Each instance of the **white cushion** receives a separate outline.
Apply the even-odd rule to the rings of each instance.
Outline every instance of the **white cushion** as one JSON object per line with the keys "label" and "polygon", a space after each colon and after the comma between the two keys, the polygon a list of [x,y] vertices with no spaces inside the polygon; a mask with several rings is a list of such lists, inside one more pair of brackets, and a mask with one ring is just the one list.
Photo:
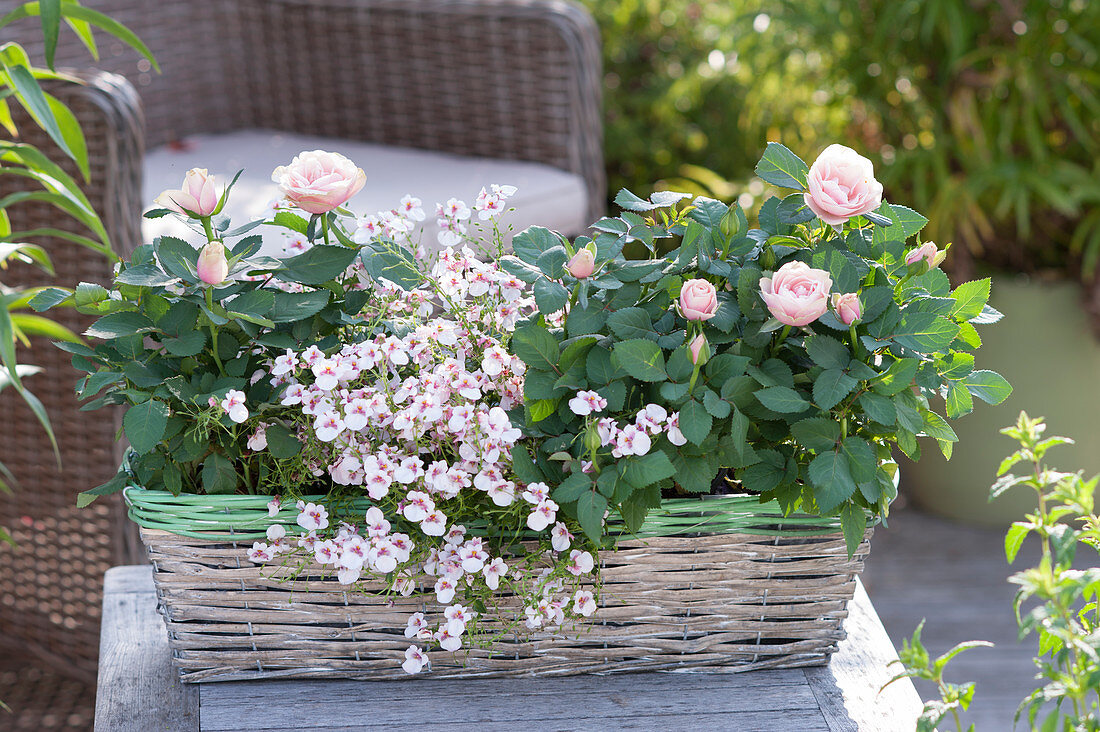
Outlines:
{"label": "white cushion", "polygon": [[[185,172],[194,167],[206,168],[216,176],[219,191],[239,169],[244,171],[233,189],[225,210],[235,228],[252,219],[271,216],[271,204],[280,197],[270,173],[279,165],[287,164],[300,151],[320,149],[343,154],[366,172],[366,185],[346,206],[362,216],[396,208],[406,193],[421,198],[426,215],[421,241],[430,249],[438,249],[435,205],[455,196],[472,206],[480,189],[494,183],[514,185],[519,190],[507,203],[516,210],[502,215],[502,228],[512,227],[514,233],[536,224],[567,234],[578,234],[586,228],[586,191],[581,177],[540,163],[459,156],[445,153],[262,130],[245,130],[219,135],[204,135],[188,138],[183,145],[161,147],[147,152],[144,167],[144,203],[151,208],[153,199],[164,190],[181,188]],[[196,235],[172,215],[156,219],[143,219],[143,232],[146,242],[159,235],[171,234],[194,242]],[[281,257],[286,240],[281,229],[262,227],[251,232],[264,234],[263,254]]]}

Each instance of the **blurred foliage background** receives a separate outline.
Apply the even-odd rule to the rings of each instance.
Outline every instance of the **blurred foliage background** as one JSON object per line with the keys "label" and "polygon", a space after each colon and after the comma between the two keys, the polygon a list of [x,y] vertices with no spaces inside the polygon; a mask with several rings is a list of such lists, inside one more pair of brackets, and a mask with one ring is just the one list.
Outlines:
{"label": "blurred foliage background", "polygon": [[940,243],[956,242],[950,266],[967,274],[977,261],[1012,270],[1053,272],[1089,282],[1095,312],[1100,313],[1100,287],[1095,286],[1100,245],[1100,1],[1077,0],[584,0],[602,28],[605,61],[606,147],[611,193],[624,186],[644,196],[653,186],[694,189],[727,200],[740,196],[746,209],[763,200],[764,185],[752,179],[752,168],[767,140],[779,140],[809,161],[830,142],[847,143],[871,159],[890,199],[910,205],[932,219],[928,237]]}

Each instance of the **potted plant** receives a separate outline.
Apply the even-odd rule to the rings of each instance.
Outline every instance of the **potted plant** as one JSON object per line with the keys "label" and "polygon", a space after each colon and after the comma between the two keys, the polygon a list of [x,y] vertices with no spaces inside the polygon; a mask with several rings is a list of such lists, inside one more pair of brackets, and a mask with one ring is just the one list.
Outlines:
{"label": "potted plant", "polygon": [[[420,200],[406,197],[399,208],[354,221],[343,205],[361,184],[362,172],[342,157],[314,150],[275,171],[290,208],[234,229],[219,213],[227,194],[198,169],[149,216],[176,214],[192,221],[202,249],[167,236],[139,249],[109,290],[88,285],[72,295],[80,306],[103,314],[89,331],[95,347],[68,346],[90,374],[78,387],[96,405],[124,402],[131,456],[114,480],[84,495],[123,491],[150,551],[177,665],[187,681],[279,675],[381,677],[400,672],[513,675],[725,665],[761,667],[823,663],[834,648],[863,557],[868,523],[885,516],[895,492],[894,446],[915,457],[923,434],[949,453],[955,435],[930,401],[945,394],[948,418],[969,412],[973,396],[997,403],[1011,391],[1004,378],[974,367],[975,324],[994,320],[987,280],[950,289],[933,243],[907,243],[926,222],[912,210],[884,203],[868,162],[850,149],[832,146],[809,168],[787,149],[771,143],[757,169],[761,177],[799,192],[767,202],[754,229],[738,206],[674,193],[618,197],[623,214],[594,223],[592,236],[570,241],[538,226],[514,236],[507,255],[499,216],[514,188],[484,189],[472,207],[453,199],[436,207],[441,252],[431,255],[414,224],[425,217]],[[258,257],[260,223],[284,227],[305,240],[294,257]],[[649,257],[629,261],[622,248],[637,240]]]}

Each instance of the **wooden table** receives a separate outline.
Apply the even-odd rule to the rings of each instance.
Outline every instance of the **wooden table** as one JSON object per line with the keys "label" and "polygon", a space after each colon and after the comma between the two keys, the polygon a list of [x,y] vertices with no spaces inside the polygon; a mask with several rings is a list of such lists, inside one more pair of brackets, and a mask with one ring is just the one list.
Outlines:
{"label": "wooden table", "polygon": [[330,730],[336,732],[384,728],[400,732],[406,729],[453,730],[701,730],[829,732],[906,732],[913,729],[923,704],[908,679],[878,691],[898,667],[886,667],[897,656],[862,586],[858,585],[846,625],[848,635],[827,667],[736,673],[653,673],[535,679],[483,679],[464,681],[420,679],[384,682],[329,681],[264,681],[180,684],[172,667],[165,630],[157,609],[149,566],[115,567],[106,573],[96,714],[96,732],[166,732]]}

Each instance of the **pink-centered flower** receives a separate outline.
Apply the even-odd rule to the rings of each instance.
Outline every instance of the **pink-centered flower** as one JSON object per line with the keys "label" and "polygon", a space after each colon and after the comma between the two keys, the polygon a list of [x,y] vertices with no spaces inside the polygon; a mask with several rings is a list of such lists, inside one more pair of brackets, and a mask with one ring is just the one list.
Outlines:
{"label": "pink-centered flower", "polygon": [[345,157],[337,153],[316,150],[300,152],[289,165],[276,167],[272,175],[272,180],[277,183],[285,199],[302,210],[312,214],[324,214],[344,204],[364,186],[366,178],[364,171]]}
{"label": "pink-centered flower", "polygon": [[576,592],[573,598],[574,602],[574,611],[579,615],[586,617],[592,616],[596,609],[596,605],[592,592],[585,590],[581,590]]}
{"label": "pink-centered flower", "polygon": [[680,311],[684,318],[690,321],[707,321],[716,314],[718,307],[716,291],[711,283],[703,279],[692,279],[685,282],[682,287],[679,299]]}
{"label": "pink-centered flower", "polygon": [[876,210],[881,205],[883,186],[875,179],[872,162],[846,146],[834,144],[827,147],[812,164],[808,172],[807,191],[804,195],[805,204],[824,222],[831,225],[841,225],[850,218]]}
{"label": "pink-centered flower", "polygon": [[579,391],[576,396],[568,402],[568,406],[573,413],[579,416],[585,416],[603,411],[607,406],[607,400],[601,396],[597,391]]}
{"label": "pink-centered flower", "polygon": [[793,261],[785,264],[771,277],[762,277],[760,281],[761,295],[772,315],[781,322],[787,325],[798,327],[804,326],[818,319],[828,309],[828,299],[832,283],[829,273],[823,270],[815,269],[800,261]]}
{"label": "pink-centered flower", "polygon": [[402,665],[402,669],[410,675],[419,673],[426,666],[430,666],[430,662],[427,656],[416,646],[410,646],[405,652],[405,659]]}
{"label": "pink-centered flower", "polygon": [[300,510],[297,520],[297,524],[307,531],[317,531],[327,528],[329,524],[328,519],[328,512],[324,507],[313,503],[306,503]]}

